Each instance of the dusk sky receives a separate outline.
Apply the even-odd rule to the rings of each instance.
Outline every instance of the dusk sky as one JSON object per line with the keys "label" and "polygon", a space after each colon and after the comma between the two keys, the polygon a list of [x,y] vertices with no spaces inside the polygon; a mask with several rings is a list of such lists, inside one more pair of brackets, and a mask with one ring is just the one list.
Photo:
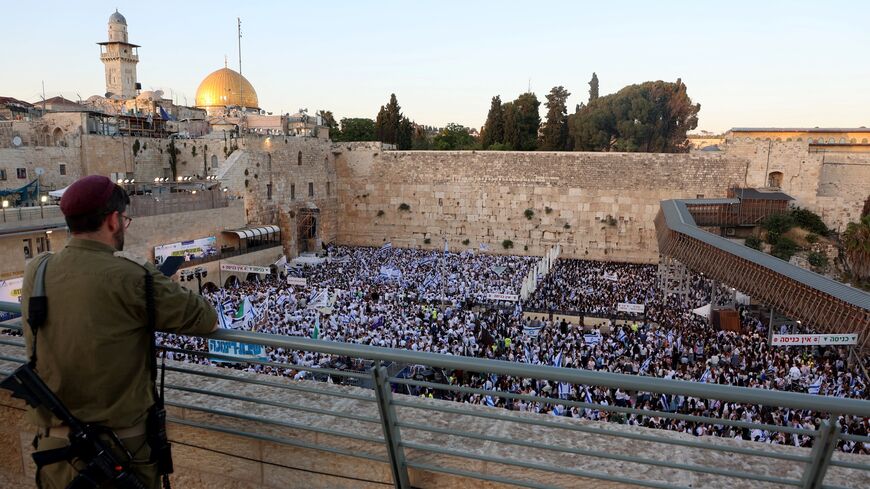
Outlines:
{"label": "dusk sky", "polygon": [[127,19],[131,44],[139,44],[138,78],[144,89],[159,89],[192,106],[199,81],[228,62],[237,71],[236,17],[242,17],[242,69],[257,91],[261,106],[271,113],[329,109],[338,117],[373,117],[394,91],[406,116],[419,123],[440,126],[453,122],[480,128],[494,94],[508,102],[531,86],[541,101],[553,85],[563,85],[570,91],[569,110],[588,97],[588,80],[597,71],[602,96],[628,85],[649,80],[684,81],[693,100],[701,103],[699,130],[720,131],[743,126],[815,126],[844,127],[870,125],[870,64],[860,54],[870,43],[870,2],[736,1],[511,2],[505,1],[378,2],[370,1],[291,2],[239,1],[114,2],[45,0],[38,2],[10,2],[5,6],[3,47],[0,51],[0,94],[33,102],[38,100],[43,80],[47,97],[60,94],[72,100],[106,92],[97,42],[107,40],[107,19],[116,7]]}

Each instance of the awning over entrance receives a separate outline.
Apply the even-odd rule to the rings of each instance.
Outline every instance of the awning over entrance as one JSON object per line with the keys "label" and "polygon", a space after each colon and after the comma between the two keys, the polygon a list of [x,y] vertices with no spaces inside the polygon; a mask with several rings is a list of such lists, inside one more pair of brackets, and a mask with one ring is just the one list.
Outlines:
{"label": "awning over entrance", "polygon": [[279,233],[280,229],[276,226],[272,225],[257,227],[223,231],[225,233],[229,233],[236,234],[240,238],[245,239]]}

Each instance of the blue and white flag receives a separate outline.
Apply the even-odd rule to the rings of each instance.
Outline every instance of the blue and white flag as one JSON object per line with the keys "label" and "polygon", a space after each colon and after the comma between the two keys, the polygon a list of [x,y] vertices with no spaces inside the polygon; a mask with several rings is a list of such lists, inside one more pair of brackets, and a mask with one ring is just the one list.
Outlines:
{"label": "blue and white flag", "polygon": [[570,396],[571,390],[571,384],[567,383],[558,383],[558,394],[560,399],[566,399]]}
{"label": "blue and white flag", "polygon": [[219,327],[222,329],[232,329],[230,323],[227,318],[224,311],[224,305],[219,303],[218,309],[218,313]]}
{"label": "blue and white flag", "polygon": [[482,251],[489,251],[489,249],[490,249],[488,244],[480,243],[479,246],[479,250]]}
{"label": "blue and white flag", "polygon": [[435,261],[436,261],[436,257],[434,255],[430,255],[421,259],[417,262],[417,266],[422,266],[427,265]]}
{"label": "blue and white flag", "polygon": [[491,407],[495,407],[495,403],[492,397],[488,395],[486,396],[485,397],[485,401],[486,405]]}
{"label": "blue and white flag", "polygon": [[708,382],[711,372],[710,368],[707,368],[700,378],[699,381],[703,383],[704,383]]}
{"label": "blue and white flag", "polygon": [[379,272],[379,276],[387,280],[399,280],[402,276],[402,272],[393,266],[386,265],[380,267]]}
{"label": "blue and white flag", "polygon": [[525,363],[527,363],[531,364],[532,362],[532,358],[531,353],[528,347],[529,346],[524,346],[524,351]]}
{"label": "blue and white flag", "polygon": [[666,394],[662,394],[660,398],[660,403],[664,411],[669,411],[670,409],[668,399]]}
{"label": "blue and white flag", "polygon": [[620,328],[619,332],[617,336],[617,340],[625,344],[626,342],[627,335],[624,330]]}
{"label": "blue and white flag", "polygon": [[555,357],[553,361],[553,366],[556,367],[561,367],[562,365],[562,361],[563,353],[561,350]]}
{"label": "blue and white flag", "polygon": [[391,249],[392,247],[392,246],[391,242],[388,242],[383,245],[382,245],[380,249],[383,250]]}
{"label": "blue and white flag", "polygon": [[448,240],[445,239],[444,248],[444,252],[445,254],[449,252],[449,244]]}
{"label": "blue and white flag", "polygon": [[822,380],[820,376],[814,383],[809,385],[807,390],[808,394],[817,395],[818,395],[822,384]]}
{"label": "blue and white flag", "polygon": [[652,358],[653,357],[647,357],[647,359],[645,360],[641,366],[640,371],[641,374],[645,373],[648,369],[650,365]]}
{"label": "blue and white flag", "polygon": [[601,339],[601,336],[597,334],[584,334],[584,340],[586,344],[590,345],[594,345],[600,343]]}

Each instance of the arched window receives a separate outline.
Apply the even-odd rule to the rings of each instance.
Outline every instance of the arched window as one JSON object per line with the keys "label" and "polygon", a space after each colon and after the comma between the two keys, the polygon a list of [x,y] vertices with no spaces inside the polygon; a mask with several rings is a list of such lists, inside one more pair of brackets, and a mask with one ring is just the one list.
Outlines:
{"label": "arched window", "polygon": [[862,140],[862,144],[866,144],[868,143],[868,139],[867,138],[863,138]]}
{"label": "arched window", "polygon": [[62,129],[58,128],[55,128],[52,134],[52,141],[53,145],[60,146],[63,144],[64,140],[64,135]]}
{"label": "arched window", "polygon": [[768,187],[775,188],[781,188],[782,183],[783,179],[783,172],[774,171],[769,173],[768,178]]}
{"label": "arched window", "polygon": [[840,144],[845,144],[846,142],[846,138],[841,137],[839,141]]}
{"label": "arched window", "polygon": [[832,137],[833,138],[829,138],[828,142],[829,144],[833,144],[835,143],[835,139]]}
{"label": "arched window", "polygon": [[792,138],[788,138],[787,137],[786,142],[792,142]]}
{"label": "arched window", "polygon": [[300,150],[297,155],[297,162],[298,166],[301,166],[302,164],[302,153]]}
{"label": "arched window", "polygon": [[850,144],[854,144],[858,141],[854,138],[851,138],[850,140]]}
{"label": "arched window", "polygon": [[809,144],[813,144],[814,142],[813,138],[808,138],[808,140],[807,140]]}
{"label": "arched window", "polygon": [[216,169],[218,166],[218,159],[216,155],[212,155],[211,160],[211,165],[213,169]]}
{"label": "arched window", "polygon": [[802,142],[802,139],[803,138],[799,137],[795,140],[798,142]]}

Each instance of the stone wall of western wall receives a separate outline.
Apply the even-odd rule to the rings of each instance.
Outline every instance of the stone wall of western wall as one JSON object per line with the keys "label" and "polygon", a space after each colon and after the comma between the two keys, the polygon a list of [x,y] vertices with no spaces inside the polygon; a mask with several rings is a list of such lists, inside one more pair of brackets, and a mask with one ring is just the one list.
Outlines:
{"label": "stone wall of western wall", "polygon": [[[661,200],[671,198],[724,197],[729,186],[742,184],[748,161],[725,153],[681,154],[466,152],[385,151],[369,145],[335,144],[340,210],[338,237],[340,243],[376,246],[389,241],[395,246],[441,249],[445,237],[453,251],[487,245],[491,251],[540,255],[555,244],[562,244],[563,256],[594,259],[645,262],[657,262],[654,220]],[[514,245],[510,250],[503,247],[507,239]]]}

